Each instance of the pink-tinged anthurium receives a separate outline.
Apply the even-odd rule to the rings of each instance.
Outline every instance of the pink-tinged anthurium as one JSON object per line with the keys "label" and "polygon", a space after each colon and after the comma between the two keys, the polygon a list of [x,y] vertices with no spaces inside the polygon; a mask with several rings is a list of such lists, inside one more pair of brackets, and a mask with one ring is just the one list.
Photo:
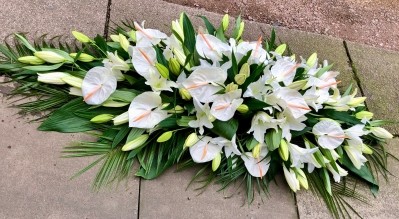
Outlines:
{"label": "pink-tinged anthurium", "polygon": [[82,87],[82,92],[85,102],[90,105],[98,105],[102,103],[109,98],[110,95],[116,90],[117,84],[117,80],[113,73],[107,68],[103,67],[94,67],[88,71],[83,80]]}
{"label": "pink-tinged anthurium", "polygon": [[154,48],[152,47],[139,47],[135,46],[137,47],[129,47],[129,50],[132,54],[132,62],[133,66],[137,73],[144,77],[145,79],[149,78],[150,74],[151,71],[156,72],[157,70],[155,66],[157,60],[156,57],[156,52]]}
{"label": "pink-tinged anthurium", "polygon": [[242,90],[240,89],[238,90],[232,91],[224,94],[218,95],[213,101],[213,103],[211,109],[211,114],[217,119],[223,121],[227,121],[233,117],[235,112],[239,106],[243,103],[243,99],[241,97]]}
{"label": "pink-tinged anthurium", "polygon": [[167,112],[161,109],[162,107],[162,102],[161,98],[158,93],[152,92],[144,92],[134,98],[130,105],[129,110],[129,127],[142,128],[150,129],[155,127],[160,122],[168,117]]}
{"label": "pink-tinged anthurium", "polygon": [[210,102],[214,98],[214,94],[224,88],[219,84],[223,84],[227,78],[227,72],[221,68],[217,67],[199,67],[194,70],[184,82],[182,82],[183,87],[188,90],[193,98],[195,98],[201,102]]}
{"label": "pink-tinged anthurium", "polygon": [[200,32],[197,36],[196,39],[196,49],[199,55],[204,58],[212,60],[214,62],[221,61],[224,53],[230,53],[231,49],[229,45],[225,43],[224,44],[221,40],[214,36],[209,34],[205,34]]}
{"label": "pink-tinged anthurium", "polygon": [[208,162],[214,159],[221,152],[222,148],[219,144],[212,143],[212,138],[208,136],[198,136],[199,140],[192,146],[189,148],[190,154],[194,162],[199,163],[203,163]]}
{"label": "pink-tinged anthurium", "polygon": [[313,129],[312,130],[313,134],[317,137],[317,141],[320,146],[324,148],[332,150],[340,146],[347,137],[342,129],[339,124],[335,121],[328,119],[321,121],[314,125]]}
{"label": "pink-tinged anthurium", "polygon": [[134,22],[134,24],[136,31],[136,45],[142,47],[151,47],[160,43],[161,40],[166,39],[167,39],[167,35],[164,33],[158,30],[154,29],[147,29],[142,27],[136,22]]}
{"label": "pink-tinged anthurium", "polygon": [[276,61],[275,65],[273,65],[271,69],[271,73],[275,78],[275,80],[279,82],[283,82],[286,86],[290,85],[293,81],[298,67],[301,65],[294,62],[288,57],[287,58],[283,58]]}
{"label": "pink-tinged anthurium", "polygon": [[265,144],[261,144],[259,155],[255,157],[252,152],[247,152],[241,155],[242,160],[243,159],[245,167],[250,174],[255,177],[261,177],[265,176],[269,168],[270,164],[270,157],[266,157],[268,152]]}

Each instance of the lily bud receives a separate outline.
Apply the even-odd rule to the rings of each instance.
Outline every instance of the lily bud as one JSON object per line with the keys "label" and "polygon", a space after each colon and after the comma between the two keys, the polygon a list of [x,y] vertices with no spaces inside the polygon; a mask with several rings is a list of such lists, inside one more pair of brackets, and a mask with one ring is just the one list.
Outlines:
{"label": "lily bud", "polygon": [[110,107],[117,108],[125,106],[131,104],[127,102],[116,101],[108,99],[109,100],[107,100],[101,104],[102,106],[106,107]]}
{"label": "lily bud", "polygon": [[122,151],[129,151],[137,148],[141,146],[148,140],[149,136],[148,134],[144,134],[127,143],[122,147]]}
{"label": "lily bud", "polygon": [[80,88],[72,87],[69,88],[69,93],[70,95],[79,96],[83,96],[82,91]]}
{"label": "lily bud", "polygon": [[136,31],[132,30],[128,32],[130,39],[134,42],[138,41],[137,40],[136,35]]}
{"label": "lily bud", "polygon": [[308,81],[306,80],[298,80],[300,81],[296,81],[287,86],[288,88],[296,90],[300,90],[305,87]]}
{"label": "lily bud", "polygon": [[179,50],[175,49],[173,49],[173,52],[175,56],[180,64],[180,65],[184,66],[186,60],[186,56]]}
{"label": "lily bud", "polygon": [[254,158],[259,158],[261,149],[261,145],[259,142],[252,150],[252,154]]}
{"label": "lily bud", "polygon": [[113,119],[113,122],[115,126],[123,124],[128,122],[129,120],[128,112],[124,112],[126,113],[123,113],[117,116]]}
{"label": "lily bud", "polygon": [[368,111],[362,111],[355,114],[355,115],[357,119],[365,119],[369,120],[373,118],[373,113]]}
{"label": "lily bud", "polygon": [[184,41],[184,34],[183,30],[178,22],[179,21],[172,21],[172,29],[181,39],[182,40]]}
{"label": "lily bud", "polygon": [[18,61],[22,63],[33,65],[40,65],[44,63],[45,63],[45,61],[35,56],[26,56],[18,58]]}
{"label": "lily bud", "polygon": [[249,111],[249,107],[247,105],[243,104],[241,104],[237,109],[237,111],[243,114],[247,113]]}
{"label": "lily bud", "polygon": [[113,119],[114,117],[114,115],[110,114],[101,114],[99,115],[98,115],[92,118],[90,121],[94,123],[104,123],[109,121]]}
{"label": "lily bud", "polygon": [[181,75],[180,74],[180,66],[179,61],[175,58],[171,58],[169,61],[169,68],[172,73],[177,76]]}
{"label": "lily bud", "polygon": [[241,68],[239,72],[239,74],[242,74],[246,76],[247,77],[251,76],[250,75],[250,65],[248,63],[244,63]]}
{"label": "lily bud", "polygon": [[238,73],[240,74],[235,75],[234,78],[235,82],[239,85],[240,85],[244,84],[247,78],[248,77],[244,74]]}
{"label": "lily bud", "polygon": [[214,172],[219,168],[221,161],[221,155],[219,152],[212,161],[212,169]]}
{"label": "lily bud", "polygon": [[55,64],[65,62],[63,61],[67,61],[64,57],[52,51],[38,51],[34,53],[34,57],[35,56],[49,63]]}
{"label": "lily bud", "polygon": [[199,139],[196,133],[194,133],[196,132],[192,133],[187,137],[183,146],[183,148],[190,147],[197,143],[199,140]]}
{"label": "lily bud", "polygon": [[366,99],[366,97],[355,97],[357,98],[352,98],[352,100],[348,102],[348,105],[352,107],[356,107],[363,103]]}
{"label": "lily bud", "polygon": [[306,66],[312,67],[316,64],[317,58],[317,53],[313,53],[308,59],[306,63],[308,65]]}
{"label": "lily bud", "polygon": [[222,19],[222,25],[223,31],[226,31],[228,29],[229,23],[229,15],[227,14],[225,14]]}
{"label": "lily bud", "polygon": [[165,132],[160,136],[157,138],[157,142],[160,143],[168,141],[172,137],[173,133],[173,131],[169,131]]}
{"label": "lily bud", "polygon": [[238,34],[236,38],[236,40],[237,40],[241,37],[244,30],[244,23],[243,20],[240,24]]}
{"label": "lily bud", "polygon": [[393,138],[393,135],[385,129],[381,127],[371,127],[370,130],[374,135],[380,138],[389,139]]}
{"label": "lily bud", "polygon": [[167,111],[168,113],[172,113],[173,115],[173,113],[177,114],[182,113],[185,111],[184,108],[179,105],[176,105],[174,108]]}
{"label": "lily bud", "polygon": [[[94,57],[90,55],[85,53],[81,53],[78,58],[79,61],[84,62],[91,62],[95,59]],[[73,58],[75,59],[77,55],[77,53],[70,53],[69,55]]]}
{"label": "lily bud", "polygon": [[308,181],[306,176],[302,169],[298,168],[296,168],[296,174],[297,172],[296,176],[298,180],[300,185],[307,190],[309,186],[308,185]]}
{"label": "lily bud", "polygon": [[117,35],[110,35],[111,40],[114,42],[119,42],[117,43],[121,42],[119,40],[119,36]]}
{"label": "lily bud", "polygon": [[53,72],[51,73],[37,73],[38,75],[38,81],[44,83],[50,84],[61,85],[66,84],[66,82],[61,79],[64,77],[70,76],[70,74],[61,72]]}
{"label": "lily bud", "polygon": [[285,52],[287,45],[286,44],[282,44],[278,46],[275,50],[276,53],[280,55],[281,55]]}
{"label": "lily bud", "polygon": [[297,178],[295,173],[291,168],[288,170],[283,163],[283,167],[284,175],[289,186],[294,193],[300,189],[300,184]]}
{"label": "lily bud", "polygon": [[72,31],[72,35],[79,41],[83,43],[87,43],[92,41],[91,40],[89,37],[82,33],[77,31]]}
{"label": "lily bud", "polygon": [[119,42],[121,46],[126,52],[128,51],[128,47],[130,44],[127,38],[123,34],[119,34]]}
{"label": "lily bud", "polygon": [[169,79],[169,70],[163,65],[159,63],[156,63],[155,66],[158,71],[162,77],[167,78],[165,79]]}
{"label": "lily bud", "polygon": [[373,150],[367,145],[363,144],[362,147],[362,152],[365,154],[369,154],[369,155],[373,153]]}
{"label": "lily bud", "polygon": [[285,161],[287,161],[289,157],[289,152],[287,142],[283,139],[281,139],[279,149],[279,153],[281,158]]}
{"label": "lily bud", "polygon": [[180,88],[179,91],[179,93],[183,100],[187,100],[186,101],[191,99],[192,97],[188,90],[184,88]]}
{"label": "lily bud", "polygon": [[182,29],[183,29],[183,24],[184,12],[182,12],[181,14],[180,12],[179,20],[179,24]]}
{"label": "lily bud", "polygon": [[73,76],[70,75],[66,76],[60,79],[62,80],[66,83],[74,87],[81,88],[83,81],[83,79]]}
{"label": "lily bud", "polygon": [[238,89],[238,85],[233,83],[233,82],[229,84],[225,87],[225,89],[226,93],[232,91],[234,91]]}

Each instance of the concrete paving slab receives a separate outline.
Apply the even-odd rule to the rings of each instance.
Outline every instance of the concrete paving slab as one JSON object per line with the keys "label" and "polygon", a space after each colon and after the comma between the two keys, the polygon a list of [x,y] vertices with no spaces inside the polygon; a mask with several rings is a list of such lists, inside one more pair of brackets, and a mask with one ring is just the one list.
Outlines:
{"label": "concrete paving slab", "polygon": [[[399,70],[399,52],[379,49],[372,47],[355,43],[348,42],[347,45],[354,64],[357,70],[357,74],[360,80],[360,83],[364,91],[364,95],[368,97],[366,101],[367,105],[371,111],[375,113],[375,118],[399,121],[399,90],[397,86],[397,82],[399,79],[398,68]],[[399,124],[387,126],[388,130],[395,134],[399,134]]]}

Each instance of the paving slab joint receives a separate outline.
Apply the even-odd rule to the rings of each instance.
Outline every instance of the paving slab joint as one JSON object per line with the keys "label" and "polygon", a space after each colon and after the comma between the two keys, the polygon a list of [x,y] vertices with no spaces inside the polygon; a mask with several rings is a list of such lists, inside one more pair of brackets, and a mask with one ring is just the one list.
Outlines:
{"label": "paving slab joint", "polygon": [[141,218],[140,217],[140,211],[141,195],[141,190],[142,178],[139,178],[139,186],[138,191],[139,189],[138,193],[138,197],[137,208],[137,219]]}
{"label": "paving slab joint", "polygon": [[106,14],[106,18],[104,28],[104,35],[103,33],[104,38],[108,38],[109,25],[110,21],[111,11],[112,0],[108,0]]}

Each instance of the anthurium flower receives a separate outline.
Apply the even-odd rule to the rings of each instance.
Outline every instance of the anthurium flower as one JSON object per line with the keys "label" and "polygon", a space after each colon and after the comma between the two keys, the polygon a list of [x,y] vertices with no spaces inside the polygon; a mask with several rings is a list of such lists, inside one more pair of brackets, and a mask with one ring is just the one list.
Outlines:
{"label": "anthurium flower", "polygon": [[209,34],[205,34],[200,32],[197,36],[196,39],[196,49],[199,55],[204,58],[209,59],[215,62],[223,60],[222,59],[222,57],[224,53],[229,53],[231,50],[230,46],[214,36]]}
{"label": "anthurium flower", "polygon": [[235,134],[231,140],[226,139],[222,137],[217,137],[212,139],[211,142],[220,146],[224,148],[225,154],[226,157],[230,157],[232,154],[241,155],[241,153],[238,149],[236,142],[236,136]]}
{"label": "anthurium flower", "polygon": [[129,47],[129,50],[132,54],[132,62],[133,66],[137,73],[147,79],[148,78],[151,71],[157,72],[155,66],[157,60],[156,57],[156,52],[154,48],[152,47],[139,47],[135,46],[137,47]]}
{"label": "anthurium flower", "polygon": [[117,84],[117,80],[110,70],[104,67],[94,67],[88,71],[83,80],[82,87],[82,92],[85,102],[90,105],[98,105],[102,103],[116,90]]}
{"label": "anthurium flower", "polygon": [[338,171],[338,172],[331,166],[332,165],[328,163],[327,165],[326,163],[326,165],[328,169],[333,175],[334,181],[338,183],[339,183],[342,176],[344,176],[348,175],[348,172],[345,170],[340,166],[336,163],[336,164]]}
{"label": "anthurium flower", "polygon": [[221,152],[222,148],[222,147],[216,144],[212,143],[212,138],[208,136],[198,136],[199,140],[192,146],[189,148],[190,154],[194,162],[199,163],[203,163],[208,162],[214,159]]}
{"label": "anthurium flower", "polygon": [[265,144],[262,144],[259,155],[258,157],[254,157],[252,152],[247,152],[241,155],[242,160],[243,158],[244,164],[250,174],[255,177],[261,177],[265,176],[269,168],[270,164],[270,157],[266,157],[268,152]]}
{"label": "anthurium flower", "polygon": [[235,112],[239,106],[243,103],[243,99],[241,97],[242,90],[240,89],[238,90],[232,91],[224,94],[218,95],[213,101],[213,103],[211,109],[211,114],[217,119],[223,121],[227,121],[233,117]]}
{"label": "anthurium flower", "polygon": [[209,104],[207,103],[206,102],[203,106],[197,99],[193,98],[193,101],[196,112],[196,120],[193,120],[188,123],[190,127],[197,128],[199,128],[199,133],[202,135],[204,132],[204,126],[211,129],[212,127],[213,129],[213,125],[212,123],[215,119],[211,114]]}
{"label": "anthurium flower", "polygon": [[317,141],[320,146],[324,148],[332,150],[336,148],[343,143],[344,139],[347,138],[347,137],[344,132],[340,126],[336,121],[330,120],[323,120],[314,125],[314,126],[312,130],[313,134],[317,137]]}
{"label": "anthurium flower", "polygon": [[135,97],[132,101],[129,108],[129,127],[144,128],[149,129],[153,128],[160,122],[168,117],[167,112],[161,109],[162,107],[162,102],[161,98],[158,93],[152,92],[143,92],[143,93]]}
{"label": "anthurium flower", "polygon": [[150,86],[154,92],[165,91],[172,91],[171,87],[177,87],[177,84],[174,82],[167,79],[163,77],[157,72],[150,70],[149,78],[146,79],[148,80],[144,83]]}
{"label": "anthurium flower", "polygon": [[279,99],[278,104],[279,105],[284,108],[288,109],[294,118],[298,118],[302,116],[311,111],[304,98],[298,91],[287,88],[281,88],[277,90],[275,94],[278,99]]}
{"label": "anthurium flower", "polygon": [[293,192],[300,190],[300,184],[293,169],[290,168],[289,171],[283,163],[283,169],[285,178],[289,186]]}
{"label": "anthurium flower", "polygon": [[130,68],[128,64],[122,59],[118,56],[117,52],[116,50],[114,54],[109,52],[107,52],[107,59],[104,59],[103,62],[104,66],[111,69],[112,73],[115,75],[119,82],[120,81],[124,79],[124,77],[121,71],[128,71]]}
{"label": "anthurium flower", "polygon": [[201,102],[210,102],[212,99],[214,94],[223,89],[219,84],[223,84],[227,78],[227,72],[221,68],[217,67],[199,67],[192,72],[189,76],[182,84],[186,90],[187,89],[190,92],[191,96]]}
{"label": "anthurium flower", "polygon": [[167,35],[164,33],[158,30],[154,29],[146,29],[142,27],[136,22],[134,22],[134,24],[136,31],[136,45],[142,47],[150,47],[154,45],[157,45],[162,40],[167,38]]}
{"label": "anthurium flower", "polygon": [[283,82],[285,86],[286,86],[290,85],[293,81],[298,67],[300,67],[300,64],[298,64],[293,61],[288,57],[277,60],[276,62],[271,68],[271,73],[275,78],[275,80],[279,82]]}
{"label": "anthurium flower", "polygon": [[271,117],[271,116],[264,112],[260,111],[261,112],[256,113],[252,119],[250,131],[249,129],[248,133],[254,132],[253,133],[253,135],[255,139],[259,142],[264,142],[264,136],[266,132],[267,129],[273,128],[277,130],[278,120],[275,119]]}
{"label": "anthurium flower", "polygon": [[293,144],[288,142],[287,145],[288,145],[288,149],[290,153],[291,163],[292,163],[291,167],[303,168],[304,165],[302,164],[307,163],[311,163],[312,161],[312,155],[319,149],[317,148],[308,149],[306,148],[302,148],[297,145]]}

